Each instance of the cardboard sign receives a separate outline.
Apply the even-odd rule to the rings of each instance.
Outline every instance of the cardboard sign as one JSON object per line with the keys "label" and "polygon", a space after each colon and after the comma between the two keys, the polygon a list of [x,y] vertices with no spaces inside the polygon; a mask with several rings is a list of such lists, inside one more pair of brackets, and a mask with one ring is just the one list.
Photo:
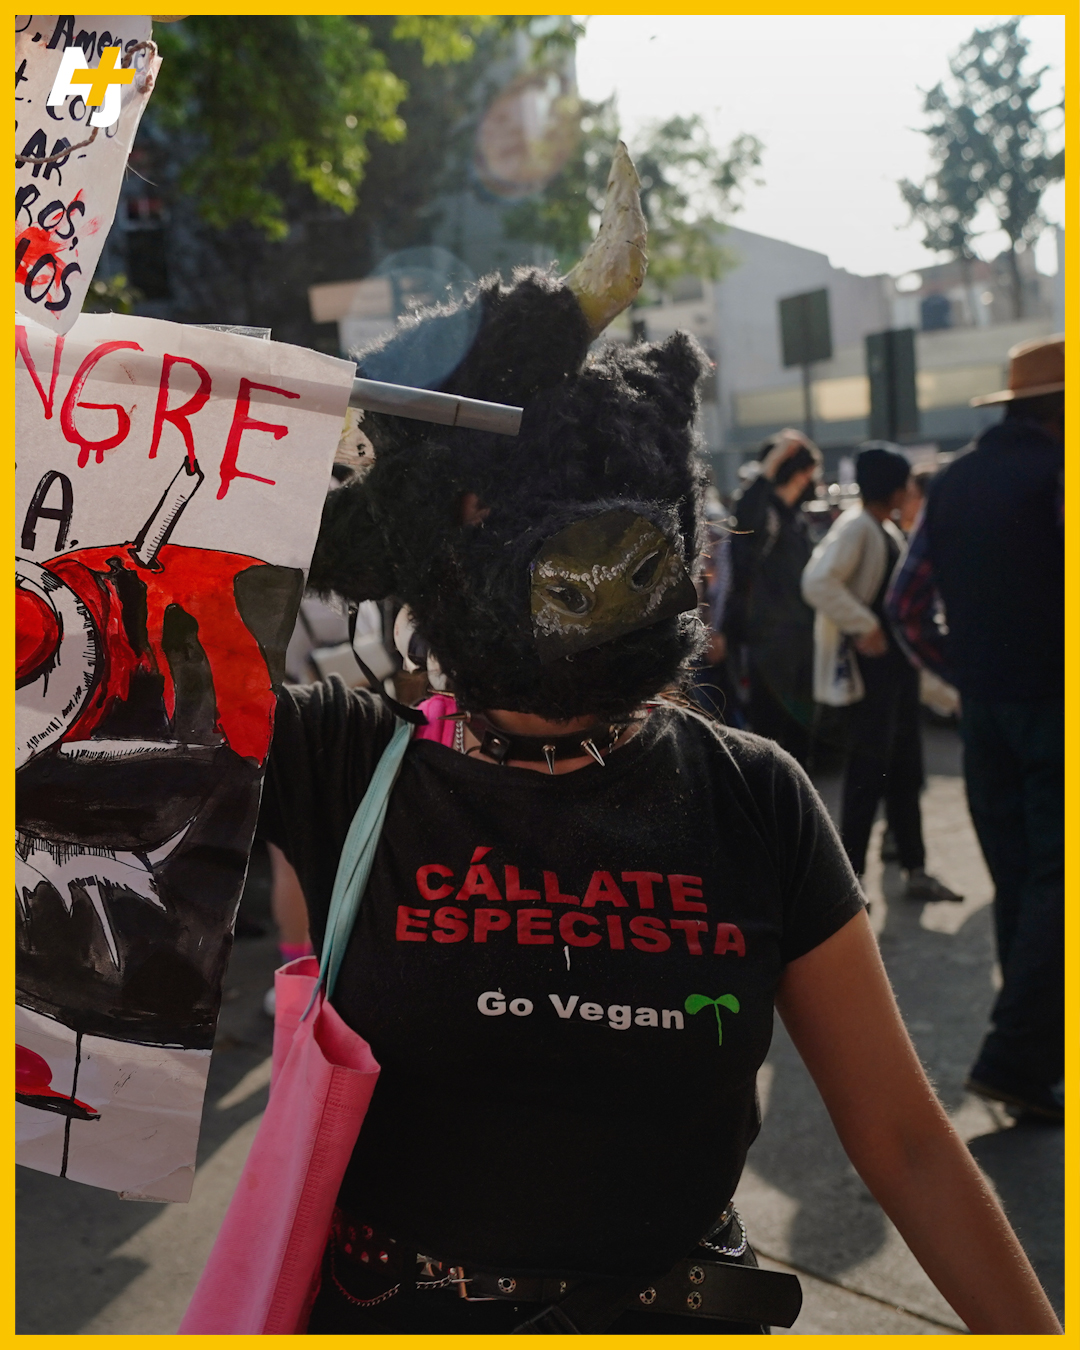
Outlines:
{"label": "cardboard sign", "polygon": [[[78,317],[113,220],[127,159],[160,64],[155,48],[142,46],[151,40],[149,16],[63,16],[17,16],[15,66],[16,164],[16,232],[15,311],[59,334],[67,333]],[[103,49],[118,46],[136,74],[132,82],[120,88],[121,113],[111,127],[94,129],[89,122],[96,113],[77,92],[52,108],[46,104],[66,48],[81,48],[91,69],[97,66]]]}
{"label": "cardboard sign", "polygon": [[84,315],[64,338],[23,322],[16,325],[17,899],[17,1159],[31,1167],[145,1198],[186,1200],[193,1175],[200,1111],[234,918],[244,878],[283,666],[354,374],[352,364],[304,349],[144,318]]}

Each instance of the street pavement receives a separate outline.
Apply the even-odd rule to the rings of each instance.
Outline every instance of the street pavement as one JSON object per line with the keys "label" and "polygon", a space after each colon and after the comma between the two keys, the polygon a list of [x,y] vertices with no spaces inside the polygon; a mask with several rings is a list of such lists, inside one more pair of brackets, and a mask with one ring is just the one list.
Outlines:
{"label": "street pavement", "polygon": [[[260,1008],[276,959],[275,941],[269,935],[238,940],[231,963],[210,1077],[195,1187],[189,1205],[129,1202],[97,1189],[24,1169],[17,1170],[17,1327],[18,1334],[173,1335],[213,1241],[266,1101],[272,1027]],[[884,958],[914,1042],[954,1123],[996,1189],[1057,1311],[1063,1315],[1063,1130],[1019,1123],[962,1091],[963,1077],[979,1045],[994,992],[990,885],[965,808],[957,736],[949,729],[927,728],[925,734],[928,780],[923,806],[929,870],[966,897],[962,904],[918,904],[902,899],[899,871],[878,861],[879,822],[872,843],[866,885]],[[790,1334],[962,1334],[962,1324],[926,1278],[843,1154],[819,1097],[780,1024],[759,1082],[764,1118],[736,1200],[763,1266],[797,1271],[803,1283],[805,1306]],[[245,918],[269,926],[267,859],[255,853],[242,908]],[[838,781],[827,777],[818,783],[831,809],[837,801]]]}

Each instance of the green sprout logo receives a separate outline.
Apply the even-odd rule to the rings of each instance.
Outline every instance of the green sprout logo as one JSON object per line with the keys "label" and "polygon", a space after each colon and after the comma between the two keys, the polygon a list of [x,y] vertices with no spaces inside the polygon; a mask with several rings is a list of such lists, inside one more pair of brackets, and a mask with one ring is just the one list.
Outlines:
{"label": "green sprout logo", "polygon": [[737,1014],[740,1010],[740,1003],[734,995],[728,994],[723,994],[713,999],[701,994],[691,994],[686,998],[684,1006],[687,1013],[693,1016],[706,1007],[712,1006],[716,1017],[718,1036],[718,1044],[722,1045],[723,1039],[723,1029],[720,1014],[721,1006]]}

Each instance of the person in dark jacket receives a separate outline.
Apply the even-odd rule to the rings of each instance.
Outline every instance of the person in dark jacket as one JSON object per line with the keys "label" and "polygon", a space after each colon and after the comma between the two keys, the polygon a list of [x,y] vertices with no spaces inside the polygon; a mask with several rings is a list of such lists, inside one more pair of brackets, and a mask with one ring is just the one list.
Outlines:
{"label": "person in dark jacket", "polygon": [[798,431],[788,428],[766,441],[760,453],[760,470],[737,499],[732,554],[734,581],[726,627],[730,646],[744,646],[749,686],[748,717],[752,730],[777,742],[804,766],[809,758],[813,712],[812,679],[814,613],[801,596],[801,577],[812,550],[812,541],[800,505],[813,496],[815,481],[820,477],[822,458],[818,447]]}
{"label": "person in dark jacket", "polygon": [[1059,337],[1025,343],[1011,350],[1009,389],[972,402],[1005,404],[1005,418],[934,480],[906,559],[886,600],[894,626],[916,658],[959,688],[969,808],[995,888],[995,929],[1003,983],[991,1015],[991,1027],[967,1082],[971,1091],[1045,1118],[1063,1120],[1064,1001],[1063,774],[1064,546],[1062,520],[1064,437],[1064,339]]}

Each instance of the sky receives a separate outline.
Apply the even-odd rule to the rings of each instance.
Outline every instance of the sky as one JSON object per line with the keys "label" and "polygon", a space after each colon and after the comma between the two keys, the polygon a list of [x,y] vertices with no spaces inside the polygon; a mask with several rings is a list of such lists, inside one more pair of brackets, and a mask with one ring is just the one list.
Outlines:
{"label": "sky", "polygon": [[[760,186],[751,186],[731,224],[827,254],[833,264],[857,273],[900,275],[945,259],[921,247],[921,226],[912,225],[895,183],[903,177],[920,181],[930,169],[920,93],[948,75],[948,57],[974,30],[1000,20],[978,15],[884,16],[595,15],[577,49],[577,75],[581,96],[596,101],[616,92],[622,128],[631,147],[640,127],[679,114],[701,113],[717,145],[726,145],[738,133],[754,133],[765,143]],[[1041,87],[1046,105],[1060,100],[1064,65],[1064,17],[1059,15],[1025,16],[1020,31],[1031,41],[1030,63],[1050,67]],[[1064,224],[1064,190],[1057,184],[1044,197],[1044,211],[1053,222]],[[1038,246],[1037,261],[1044,272],[1057,271],[1052,234],[1047,232]],[[977,252],[989,258],[1000,252],[1006,237],[997,229],[976,241]],[[992,230],[993,220],[976,222]]]}

